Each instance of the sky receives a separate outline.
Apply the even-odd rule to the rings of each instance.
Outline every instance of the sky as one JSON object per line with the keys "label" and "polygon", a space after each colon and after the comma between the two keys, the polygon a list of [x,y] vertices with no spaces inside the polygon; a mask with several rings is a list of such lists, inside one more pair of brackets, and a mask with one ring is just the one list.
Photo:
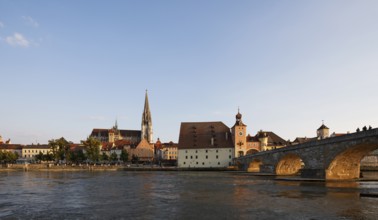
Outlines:
{"label": "sky", "polygon": [[194,0],[190,1],[154,0],[106,0],[98,1],[70,0],[66,1],[50,0],[0,0],[0,135],[6,140],[21,144],[46,143],[51,139],[63,137],[76,143],[87,138],[93,128],[111,128],[117,119],[119,128],[124,129],[140,130],[145,93],[147,88],[153,123],[154,141],[159,137],[162,142],[178,141],[180,122],[221,121],[232,128],[239,107],[248,131],[252,136],[260,130],[272,131],[283,138],[292,140],[296,137],[314,137],[323,120],[333,133],[354,132],[357,127],[367,126],[378,127],[378,1],[321,0],[255,1]]}

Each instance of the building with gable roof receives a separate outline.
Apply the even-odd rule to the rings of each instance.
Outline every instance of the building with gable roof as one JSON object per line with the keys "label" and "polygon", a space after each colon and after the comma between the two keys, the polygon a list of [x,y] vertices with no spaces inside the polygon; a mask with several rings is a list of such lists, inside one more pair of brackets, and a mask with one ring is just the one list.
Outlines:
{"label": "building with gable roof", "polygon": [[181,167],[204,168],[226,167],[231,165],[232,160],[234,156],[234,147],[230,130],[223,122],[185,122],[181,123],[180,133],[178,147],[178,166]]}

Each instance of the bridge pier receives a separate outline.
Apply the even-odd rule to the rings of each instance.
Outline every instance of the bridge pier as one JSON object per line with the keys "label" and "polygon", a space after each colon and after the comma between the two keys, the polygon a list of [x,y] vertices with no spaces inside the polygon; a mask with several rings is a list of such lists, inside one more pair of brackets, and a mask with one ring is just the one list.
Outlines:
{"label": "bridge pier", "polygon": [[320,179],[325,179],[326,177],[325,170],[323,169],[302,169],[300,170],[301,178],[305,178]]}
{"label": "bridge pier", "polygon": [[262,164],[264,165],[260,165],[260,172],[263,173],[276,174],[275,172],[274,165],[266,164]]}

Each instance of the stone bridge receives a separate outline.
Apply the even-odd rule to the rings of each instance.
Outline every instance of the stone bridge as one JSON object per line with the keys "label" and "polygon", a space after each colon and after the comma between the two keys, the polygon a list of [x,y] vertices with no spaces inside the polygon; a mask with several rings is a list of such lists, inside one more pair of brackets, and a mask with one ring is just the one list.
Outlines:
{"label": "stone bridge", "polygon": [[299,175],[304,178],[311,178],[331,180],[352,179],[356,179],[360,177],[360,162],[362,158],[378,148],[378,128],[374,129],[348,134],[342,136],[329,138],[286,147],[274,150],[261,152],[237,158],[236,162],[242,170],[250,172],[268,173],[278,175]]}

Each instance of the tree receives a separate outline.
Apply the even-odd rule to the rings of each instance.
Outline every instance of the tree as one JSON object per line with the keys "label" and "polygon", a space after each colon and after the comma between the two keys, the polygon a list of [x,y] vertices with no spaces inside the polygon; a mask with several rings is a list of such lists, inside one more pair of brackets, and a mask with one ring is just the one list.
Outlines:
{"label": "tree", "polygon": [[118,161],[118,157],[116,153],[114,152],[110,155],[110,159],[113,163],[114,162]]}
{"label": "tree", "polygon": [[38,161],[44,161],[45,157],[44,159],[44,154],[41,152],[39,152],[39,154],[35,156],[35,159]]}
{"label": "tree", "polygon": [[124,162],[127,162],[128,160],[129,155],[127,151],[128,150],[123,149],[120,156],[120,160]]}
{"label": "tree", "polygon": [[82,142],[85,148],[87,158],[93,162],[97,162],[100,158],[100,149],[101,145],[100,141],[92,137],[88,137],[87,140],[83,141]]}
{"label": "tree", "polygon": [[86,160],[87,160],[87,158],[85,154],[84,154],[82,150],[78,151],[76,153],[76,162],[82,163],[83,162]]}
{"label": "tree", "polygon": [[109,157],[104,151],[101,156],[101,160],[104,161],[108,161],[109,159]]}
{"label": "tree", "polygon": [[12,152],[6,151],[1,151],[0,149],[0,161],[3,163],[14,163],[18,158],[18,154]]}
{"label": "tree", "polygon": [[62,160],[66,159],[66,162],[69,158],[69,156],[70,146],[71,142],[69,142],[65,139],[62,137],[59,139],[55,139],[49,140],[49,146],[51,147],[53,156],[55,160]]}

